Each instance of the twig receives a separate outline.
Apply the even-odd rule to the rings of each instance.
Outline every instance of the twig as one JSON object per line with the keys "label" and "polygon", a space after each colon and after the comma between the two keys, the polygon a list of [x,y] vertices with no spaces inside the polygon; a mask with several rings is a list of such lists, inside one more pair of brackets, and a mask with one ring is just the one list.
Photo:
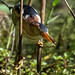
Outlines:
{"label": "twig", "polygon": [[10,11],[13,7],[14,6],[9,6],[4,0],[0,1],[9,8]]}
{"label": "twig", "polygon": [[29,0],[29,1],[28,5],[31,6],[32,6],[32,4],[33,0]]}
{"label": "twig", "polygon": [[74,13],[66,0],[64,0],[65,3],[71,13],[75,20],[75,13]]}
{"label": "twig", "polygon": [[[42,73],[40,72],[41,70],[41,53],[42,49],[38,44],[37,56],[37,71],[40,75]],[[46,0],[41,0],[41,10],[40,10],[41,22],[42,23],[44,24],[45,18],[45,10]],[[41,39],[41,42],[43,42],[43,39]]]}
{"label": "twig", "polygon": [[12,45],[11,52],[8,58],[8,62],[9,61],[13,52],[14,46],[15,34],[15,27],[13,30],[13,34],[12,39],[13,37],[12,41]]}
{"label": "twig", "polygon": [[66,64],[67,62],[65,57],[64,62],[64,67],[66,70]]}
{"label": "twig", "polygon": [[[22,45],[22,26],[23,22],[22,17],[23,17],[22,13],[23,9],[23,0],[20,0],[21,5],[20,14],[20,18],[19,31],[19,44],[18,51],[19,49],[18,54],[19,54],[18,57],[19,57],[18,61],[20,61],[21,57]],[[21,75],[21,68],[19,68],[17,74],[17,75]]]}
{"label": "twig", "polygon": [[13,37],[12,42],[12,46],[10,54],[7,60],[7,62],[5,68],[5,74],[7,74],[6,71],[7,73],[7,69],[8,63],[10,59],[13,52],[14,46],[15,34],[15,27],[13,30],[13,34],[12,39]]}

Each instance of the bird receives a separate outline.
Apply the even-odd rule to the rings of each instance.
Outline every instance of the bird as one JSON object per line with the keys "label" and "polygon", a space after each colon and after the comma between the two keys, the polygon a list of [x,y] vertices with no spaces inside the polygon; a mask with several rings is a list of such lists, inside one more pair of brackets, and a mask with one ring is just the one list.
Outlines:
{"label": "bird", "polygon": [[[36,43],[41,39],[45,39],[51,42],[51,43],[54,47],[56,44],[55,42],[49,34],[48,32],[48,28],[43,24],[41,23],[41,19],[36,9],[28,5],[24,4],[23,5],[23,9],[22,13],[23,15],[23,34],[26,39],[32,42]],[[18,33],[20,21],[20,10],[21,6],[19,2],[17,5],[15,5],[12,11],[12,19],[16,29],[17,33]]]}

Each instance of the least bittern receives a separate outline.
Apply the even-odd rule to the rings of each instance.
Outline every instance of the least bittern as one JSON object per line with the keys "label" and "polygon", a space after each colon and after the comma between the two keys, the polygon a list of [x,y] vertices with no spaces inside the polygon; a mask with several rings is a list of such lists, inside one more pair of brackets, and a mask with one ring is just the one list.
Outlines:
{"label": "least bittern", "polygon": [[[55,47],[55,43],[53,39],[49,36],[48,31],[48,30],[45,25],[41,23],[41,21],[40,16],[39,16],[37,11],[32,7],[24,4],[23,7],[23,34],[25,37],[27,39],[33,42],[37,42],[36,43],[41,39],[44,38],[51,42]],[[20,19],[20,3],[19,3],[15,6],[14,7],[12,11],[12,19],[14,23],[16,28],[18,28],[20,21],[19,23]]]}

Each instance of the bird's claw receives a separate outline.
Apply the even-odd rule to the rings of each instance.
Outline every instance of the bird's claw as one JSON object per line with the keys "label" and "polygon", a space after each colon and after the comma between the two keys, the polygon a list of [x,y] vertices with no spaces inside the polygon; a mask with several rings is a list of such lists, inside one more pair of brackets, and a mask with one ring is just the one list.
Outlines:
{"label": "bird's claw", "polygon": [[38,45],[41,47],[43,47],[43,43],[40,41],[38,41]]}
{"label": "bird's claw", "polygon": [[[23,61],[25,58],[26,57],[22,57],[22,58],[15,67],[15,70],[17,70],[22,67],[23,63]],[[18,65],[18,66],[17,67],[17,65]]]}

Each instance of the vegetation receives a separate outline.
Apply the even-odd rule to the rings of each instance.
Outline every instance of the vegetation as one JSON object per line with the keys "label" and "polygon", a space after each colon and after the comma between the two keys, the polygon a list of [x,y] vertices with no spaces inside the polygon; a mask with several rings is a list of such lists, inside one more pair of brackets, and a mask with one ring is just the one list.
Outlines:
{"label": "vegetation", "polygon": [[[55,39],[56,43],[56,47],[53,47],[50,42],[49,42],[46,40],[44,40],[44,46],[42,50],[42,54],[41,67],[41,75],[61,75],[74,75],[75,73],[75,20],[70,12],[64,2],[64,0],[47,0],[46,6],[45,23],[45,24],[49,30],[49,34]],[[17,75],[17,71],[14,69],[14,65],[16,54],[16,50],[14,50],[12,54],[10,59],[8,60],[9,57],[11,52],[12,47],[13,33],[13,29],[14,23],[13,25],[11,14],[9,10],[5,5],[0,2],[0,75],[6,75],[4,74],[11,75]],[[32,56],[35,50],[36,46],[35,44],[30,43],[25,40],[24,39],[23,44],[22,54],[25,58],[21,70],[22,75],[36,75],[37,73],[37,68],[36,70],[37,64],[37,58],[35,53],[33,59]],[[40,0],[33,0],[33,2],[32,6],[37,9],[40,15]],[[67,0],[70,6],[74,12],[75,14],[75,0]],[[19,2],[19,0],[5,0],[9,5],[13,6]],[[27,4],[28,2],[28,0],[24,0],[26,1],[23,3]],[[7,66],[7,70],[6,68]],[[7,64],[9,65],[6,65]]]}

